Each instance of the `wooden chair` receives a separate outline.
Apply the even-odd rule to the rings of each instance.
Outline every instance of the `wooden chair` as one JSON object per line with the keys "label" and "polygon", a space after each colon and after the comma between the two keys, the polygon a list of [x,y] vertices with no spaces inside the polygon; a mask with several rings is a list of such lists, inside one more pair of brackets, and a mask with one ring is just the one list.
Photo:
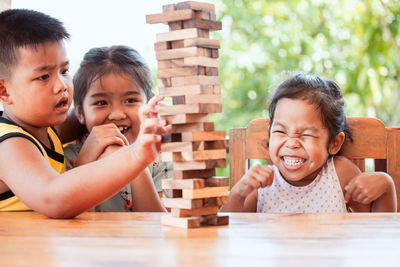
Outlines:
{"label": "wooden chair", "polygon": [[[396,187],[398,206],[398,212],[400,209],[400,128],[386,128],[382,122],[374,118],[347,118],[353,137],[353,142],[345,142],[340,154],[354,161],[361,171],[365,171],[365,159],[375,159],[374,171],[386,171],[393,179]],[[235,128],[230,130],[229,137],[229,154],[230,176],[230,189],[242,178],[249,166],[250,159],[269,159],[269,154],[267,144],[269,137],[268,124],[270,120],[265,118],[252,120],[245,128]]]}

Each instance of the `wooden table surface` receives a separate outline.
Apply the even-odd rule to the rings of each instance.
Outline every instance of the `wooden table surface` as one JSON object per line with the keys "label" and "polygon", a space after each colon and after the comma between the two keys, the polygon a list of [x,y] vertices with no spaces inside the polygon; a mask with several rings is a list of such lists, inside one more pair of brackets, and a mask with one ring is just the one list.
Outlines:
{"label": "wooden table surface", "polygon": [[50,219],[33,212],[0,212],[0,266],[16,265],[21,266],[182,266],[258,266],[324,266],[400,266],[400,214],[289,214],[281,215],[265,214],[231,213],[229,226],[183,229],[160,225],[161,213],[85,213],[72,220]]}

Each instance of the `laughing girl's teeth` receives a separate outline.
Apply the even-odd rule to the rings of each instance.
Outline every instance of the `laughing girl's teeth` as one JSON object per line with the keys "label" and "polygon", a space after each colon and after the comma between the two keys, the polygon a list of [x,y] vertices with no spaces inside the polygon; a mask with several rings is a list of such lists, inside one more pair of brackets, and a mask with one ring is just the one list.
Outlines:
{"label": "laughing girl's teeth", "polygon": [[119,126],[118,128],[123,135],[124,133],[128,128],[129,127],[127,127]]}
{"label": "laughing girl's teeth", "polygon": [[305,160],[300,158],[292,159],[294,158],[288,158],[284,157],[284,160],[287,165],[298,165],[302,164]]}

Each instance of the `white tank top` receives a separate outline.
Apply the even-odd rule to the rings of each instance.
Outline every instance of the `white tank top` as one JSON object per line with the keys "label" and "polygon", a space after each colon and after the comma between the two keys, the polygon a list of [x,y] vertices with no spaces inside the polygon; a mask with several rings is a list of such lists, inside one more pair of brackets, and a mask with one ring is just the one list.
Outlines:
{"label": "white tank top", "polygon": [[343,213],[347,212],[344,196],[341,188],[332,156],[323,167],[313,182],[305,186],[300,187],[291,185],[284,180],[276,166],[268,166],[274,169],[274,180],[272,185],[268,187],[258,189],[257,212],[268,213]]}

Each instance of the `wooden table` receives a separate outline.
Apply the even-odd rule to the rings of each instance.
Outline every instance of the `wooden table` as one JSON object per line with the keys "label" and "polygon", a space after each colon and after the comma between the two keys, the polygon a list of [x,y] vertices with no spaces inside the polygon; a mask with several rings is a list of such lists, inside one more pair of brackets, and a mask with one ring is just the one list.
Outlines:
{"label": "wooden table", "polygon": [[230,225],[220,227],[208,227],[197,229],[182,229],[160,225],[160,213],[85,213],[74,219],[66,220],[49,219],[34,212],[0,212],[0,266],[16,265],[51,266],[219,266],[349,266],[400,266],[400,214],[291,214],[281,215],[234,213],[230,214]]}

